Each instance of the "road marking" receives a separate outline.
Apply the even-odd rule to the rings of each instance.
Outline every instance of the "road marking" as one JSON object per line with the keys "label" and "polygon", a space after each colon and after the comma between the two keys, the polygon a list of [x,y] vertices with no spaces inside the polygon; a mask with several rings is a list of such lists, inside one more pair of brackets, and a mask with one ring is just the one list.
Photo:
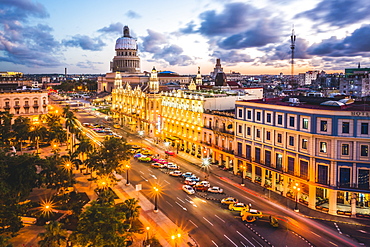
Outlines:
{"label": "road marking", "polygon": [[169,184],[171,183],[165,180],[163,181]]}
{"label": "road marking", "polygon": [[223,236],[228,239],[230,242],[234,244],[234,246],[238,247],[238,245],[233,242],[230,238],[225,235]]}
{"label": "road marking", "polygon": [[198,227],[195,223],[190,220],[188,221],[193,224],[197,229]]}
{"label": "road marking", "polygon": [[195,207],[197,207],[197,206],[193,201],[186,199],[184,199]]}
{"label": "road marking", "polygon": [[224,223],[225,223],[225,220],[221,219],[219,216],[215,215],[216,217]]}
{"label": "road marking", "polygon": [[175,202],[176,204],[184,210],[187,211],[187,209],[177,202]]}
{"label": "road marking", "polygon": [[216,246],[218,247],[218,246],[212,239],[212,243]]}
{"label": "road marking", "polygon": [[247,247],[247,245],[245,245],[241,240],[240,242],[243,246]]}
{"label": "road marking", "polygon": [[141,171],[140,171],[139,172],[143,174],[145,173]]}
{"label": "road marking", "polygon": [[167,203],[172,207],[174,206],[169,202],[167,200],[166,203]]}
{"label": "road marking", "polygon": [[335,221],[334,224],[339,234],[343,234],[342,233],[339,227]]}
{"label": "road marking", "polygon": [[312,233],[317,236],[321,238],[321,236],[311,231],[311,233]]}
{"label": "road marking", "polygon": [[262,247],[263,247],[263,245],[259,243],[256,239],[252,237],[252,239]]}
{"label": "road marking", "polygon": [[330,241],[328,242],[335,246],[339,246],[334,243]]}
{"label": "road marking", "polygon": [[178,197],[176,197],[178,200],[185,204],[185,202],[181,199]]}
{"label": "road marking", "polygon": [[149,180],[144,177],[140,175],[141,178],[147,182],[149,182],[147,181]]}
{"label": "road marking", "polygon": [[210,225],[214,226],[209,220],[204,217],[202,218],[210,224]]}
{"label": "road marking", "polygon": [[151,175],[154,179],[158,179],[157,178],[156,176],[151,174]]}
{"label": "road marking", "polygon": [[256,246],[252,244],[253,243],[248,240],[250,239],[248,239],[238,231],[236,231],[239,235],[247,241],[250,243],[248,244],[250,244],[254,247]]}

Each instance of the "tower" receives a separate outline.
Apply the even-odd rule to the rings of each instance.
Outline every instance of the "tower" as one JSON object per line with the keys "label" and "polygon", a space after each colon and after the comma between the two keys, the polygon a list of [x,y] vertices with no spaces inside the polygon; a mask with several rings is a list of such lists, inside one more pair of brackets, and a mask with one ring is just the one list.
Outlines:
{"label": "tower", "polygon": [[152,93],[158,93],[159,91],[159,84],[157,72],[154,66],[153,68],[150,76],[149,83],[149,92]]}
{"label": "tower", "polygon": [[217,74],[219,73],[223,73],[223,67],[222,69],[220,59],[219,57],[216,61],[216,64],[213,72],[211,72],[211,76],[214,80],[215,79]]}
{"label": "tower", "polygon": [[294,81],[294,54],[295,46],[296,36],[294,30],[294,26],[292,30],[291,41],[291,45],[290,47],[292,51],[291,54],[291,80],[290,84],[295,84],[293,83]]}
{"label": "tower", "polygon": [[130,36],[130,32],[128,26],[124,26],[123,31],[123,36],[117,39],[115,47],[116,54],[113,59],[111,63],[111,71],[113,72],[138,73],[140,72],[140,59],[137,55],[137,44],[135,39]]}
{"label": "tower", "polygon": [[195,84],[198,85],[202,85],[202,77],[200,71],[200,67],[198,67],[198,72],[196,78],[196,80]]}

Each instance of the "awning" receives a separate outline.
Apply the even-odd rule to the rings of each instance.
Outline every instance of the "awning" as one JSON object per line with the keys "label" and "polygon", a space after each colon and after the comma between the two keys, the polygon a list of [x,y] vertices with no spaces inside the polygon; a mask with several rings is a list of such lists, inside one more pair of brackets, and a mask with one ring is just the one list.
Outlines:
{"label": "awning", "polygon": [[177,137],[172,136],[170,137],[165,137],[168,139],[172,141],[175,141],[180,139]]}

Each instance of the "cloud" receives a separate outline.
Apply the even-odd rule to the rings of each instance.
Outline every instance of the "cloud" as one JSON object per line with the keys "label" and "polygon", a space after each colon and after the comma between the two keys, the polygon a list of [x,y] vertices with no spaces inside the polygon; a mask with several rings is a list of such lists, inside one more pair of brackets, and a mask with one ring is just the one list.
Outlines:
{"label": "cloud", "polygon": [[236,65],[237,63],[244,62],[246,63],[255,61],[248,55],[239,53],[239,52],[234,50],[232,51],[225,51],[217,50],[219,51],[214,51],[212,55],[211,56],[216,58],[220,58],[223,64],[230,66]]}
{"label": "cloud", "polygon": [[142,39],[142,43],[140,46],[142,52],[146,52],[151,54],[153,59],[159,60],[163,60],[172,65],[177,65],[184,66],[188,65],[193,64],[191,57],[181,54],[183,53],[183,49],[177,45],[173,44],[170,44],[169,39],[166,35],[147,29],[148,35],[140,38]]}
{"label": "cloud", "polygon": [[119,22],[115,23],[113,23],[108,26],[109,27],[104,27],[96,31],[107,34],[112,34],[117,35],[122,34],[123,30],[123,24]]}
{"label": "cloud", "polygon": [[32,1],[24,0],[1,0],[0,3],[0,23],[7,23],[15,21],[19,21],[23,22],[27,21],[29,17],[44,18],[50,17],[44,6],[38,3],[33,3]]}
{"label": "cloud", "polygon": [[106,44],[99,38],[90,38],[89,36],[85,35],[76,35],[71,38],[72,39],[67,40],[63,40],[62,43],[64,46],[71,47],[76,47],[81,48],[84,50],[99,51],[103,50],[102,49]]}
{"label": "cloud", "polygon": [[367,0],[322,0],[316,7],[310,10],[297,14],[296,18],[304,17],[310,19],[319,23],[320,24],[328,24],[334,26],[341,27],[350,24],[357,23],[361,21],[369,18],[370,8],[370,2]]}
{"label": "cloud", "polygon": [[90,60],[83,62],[79,62],[75,65],[78,67],[84,69],[91,69],[95,70],[96,69],[95,65],[99,65],[104,63],[100,62],[97,62],[89,61]]}
{"label": "cloud", "polygon": [[126,12],[125,15],[126,16],[131,19],[137,19],[142,18],[140,17],[142,16],[137,13],[131,10],[130,10]]}
{"label": "cloud", "polygon": [[323,40],[322,42],[311,45],[307,50],[308,54],[312,55],[337,57],[344,56],[356,56],[364,54],[370,52],[370,25],[364,25],[360,28],[355,30],[352,34],[348,36],[343,39],[339,39],[334,36],[328,39]]}

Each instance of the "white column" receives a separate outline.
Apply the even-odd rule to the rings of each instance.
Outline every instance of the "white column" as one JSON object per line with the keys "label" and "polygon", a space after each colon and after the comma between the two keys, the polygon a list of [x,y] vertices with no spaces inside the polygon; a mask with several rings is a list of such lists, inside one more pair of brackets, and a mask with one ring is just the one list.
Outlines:
{"label": "white column", "polygon": [[314,209],[316,208],[316,186],[312,185],[308,185],[309,187],[308,205],[309,208]]}
{"label": "white column", "polygon": [[335,190],[330,190],[329,188],[328,192],[329,190],[329,214],[333,215],[337,215],[337,191]]}

